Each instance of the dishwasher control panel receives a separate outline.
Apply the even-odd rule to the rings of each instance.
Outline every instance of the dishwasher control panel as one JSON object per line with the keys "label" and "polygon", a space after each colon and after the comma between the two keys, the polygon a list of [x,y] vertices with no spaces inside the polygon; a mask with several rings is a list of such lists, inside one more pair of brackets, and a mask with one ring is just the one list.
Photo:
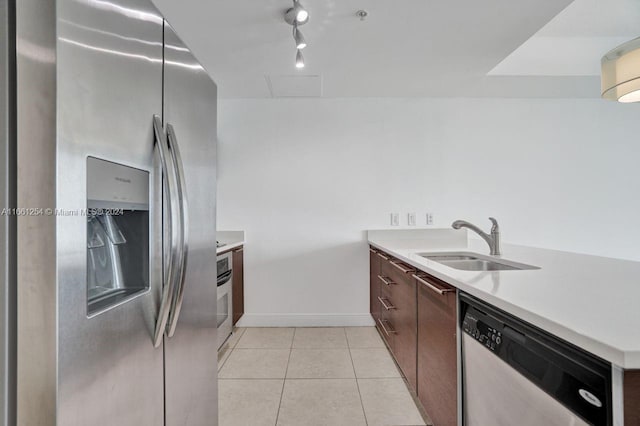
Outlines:
{"label": "dishwasher control panel", "polygon": [[478,318],[486,318],[485,314],[479,312],[473,308],[469,308],[466,313],[462,325],[463,331],[474,338],[477,341],[492,351],[496,351],[499,348],[503,341],[503,331],[501,326],[496,320],[496,324],[490,324]]}

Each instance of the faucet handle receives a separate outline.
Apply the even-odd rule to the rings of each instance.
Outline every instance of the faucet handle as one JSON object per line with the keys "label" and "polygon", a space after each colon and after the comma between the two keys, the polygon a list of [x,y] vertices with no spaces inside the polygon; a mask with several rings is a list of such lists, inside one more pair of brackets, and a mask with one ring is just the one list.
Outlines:
{"label": "faucet handle", "polygon": [[496,219],[492,217],[489,217],[489,219],[492,223],[491,233],[499,232],[499,227],[498,223]]}

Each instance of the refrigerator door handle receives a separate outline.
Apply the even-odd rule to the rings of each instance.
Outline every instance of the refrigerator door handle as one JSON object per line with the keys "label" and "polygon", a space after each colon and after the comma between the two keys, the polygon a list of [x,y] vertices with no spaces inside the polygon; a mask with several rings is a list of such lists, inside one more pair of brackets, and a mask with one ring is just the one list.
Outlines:
{"label": "refrigerator door handle", "polygon": [[155,326],[153,342],[155,348],[160,346],[165,331],[171,308],[175,291],[175,281],[174,277],[176,268],[174,264],[178,247],[177,243],[173,237],[174,229],[173,219],[178,210],[177,201],[174,197],[176,193],[176,188],[175,177],[173,172],[173,164],[169,163],[167,160],[170,155],[169,148],[165,137],[161,120],[158,115],[153,115],[153,123],[155,140],[160,159],[163,176],[163,195],[169,207],[165,231],[169,235],[170,247],[167,259],[166,267],[163,267],[163,274],[166,270],[166,274],[163,286],[162,299]]}
{"label": "refrigerator door handle", "polygon": [[172,157],[177,183],[180,218],[181,249],[177,263],[177,281],[178,285],[174,295],[167,333],[168,337],[172,337],[174,335],[183,302],[185,285],[185,274],[187,262],[189,225],[188,214],[188,200],[184,172],[184,168],[174,128],[170,123],[167,123],[167,140]]}

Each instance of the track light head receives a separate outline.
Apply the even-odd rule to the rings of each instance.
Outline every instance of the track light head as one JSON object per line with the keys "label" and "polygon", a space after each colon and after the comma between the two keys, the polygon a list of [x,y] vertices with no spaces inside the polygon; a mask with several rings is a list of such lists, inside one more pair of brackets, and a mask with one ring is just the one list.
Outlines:
{"label": "track light head", "polygon": [[296,16],[296,21],[300,23],[305,22],[307,21],[309,16],[308,12],[304,9],[300,8],[301,9],[297,11]]}
{"label": "track light head", "polygon": [[302,53],[302,51],[298,49],[297,51],[296,58],[296,68],[301,69],[305,67],[304,59]]}
{"label": "track light head", "polygon": [[302,33],[297,27],[297,25],[294,25],[293,35],[297,49],[304,49],[307,45],[307,44],[304,37]]}
{"label": "track light head", "polygon": [[309,14],[307,10],[302,6],[298,0],[294,0],[294,4],[292,8],[288,9],[285,14],[285,21],[291,25],[297,24],[298,25],[302,25],[306,23],[309,19]]}

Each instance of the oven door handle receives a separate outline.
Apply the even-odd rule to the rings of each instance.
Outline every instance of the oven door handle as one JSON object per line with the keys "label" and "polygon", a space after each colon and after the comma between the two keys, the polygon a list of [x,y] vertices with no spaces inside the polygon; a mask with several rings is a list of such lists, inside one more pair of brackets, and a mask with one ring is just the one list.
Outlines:
{"label": "oven door handle", "polygon": [[185,274],[187,263],[188,246],[189,224],[188,216],[189,214],[187,194],[183,164],[180,153],[177,138],[173,126],[167,122],[167,140],[172,157],[177,184],[180,218],[180,240],[181,244],[179,258],[177,262],[177,269],[176,279],[177,285],[172,303],[172,307],[168,323],[167,334],[169,338],[174,335],[184,298],[185,282]]}
{"label": "oven door handle", "polygon": [[165,136],[161,119],[158,115],[153,115],[153,126],[156,146],[159,156],[162,170],[163,190],[163,195],[167,206],[166,229],[165,227],[166,234],[163,234],[163,246],[166,237],[168,234],[169,249],[166,259],[166,263],[163,262],[163,270],[164,278],[163,283],[162,298],[155,326],[153,343],[156,348],[161,345],[169,316],[175,291],[175,282],[174,277],[177,242],[174,236],[175,228],[173,222],[178,212],[178,207],[174,196],[176,192],[175,174],[173,172],[173,164],[168,161],[170,155]]}
{"label": "oven door handle", "polygon": [[233,270],[228,270],[228,271],[217,277],[217,287],[219,287],[225,284],[231,279]]}

